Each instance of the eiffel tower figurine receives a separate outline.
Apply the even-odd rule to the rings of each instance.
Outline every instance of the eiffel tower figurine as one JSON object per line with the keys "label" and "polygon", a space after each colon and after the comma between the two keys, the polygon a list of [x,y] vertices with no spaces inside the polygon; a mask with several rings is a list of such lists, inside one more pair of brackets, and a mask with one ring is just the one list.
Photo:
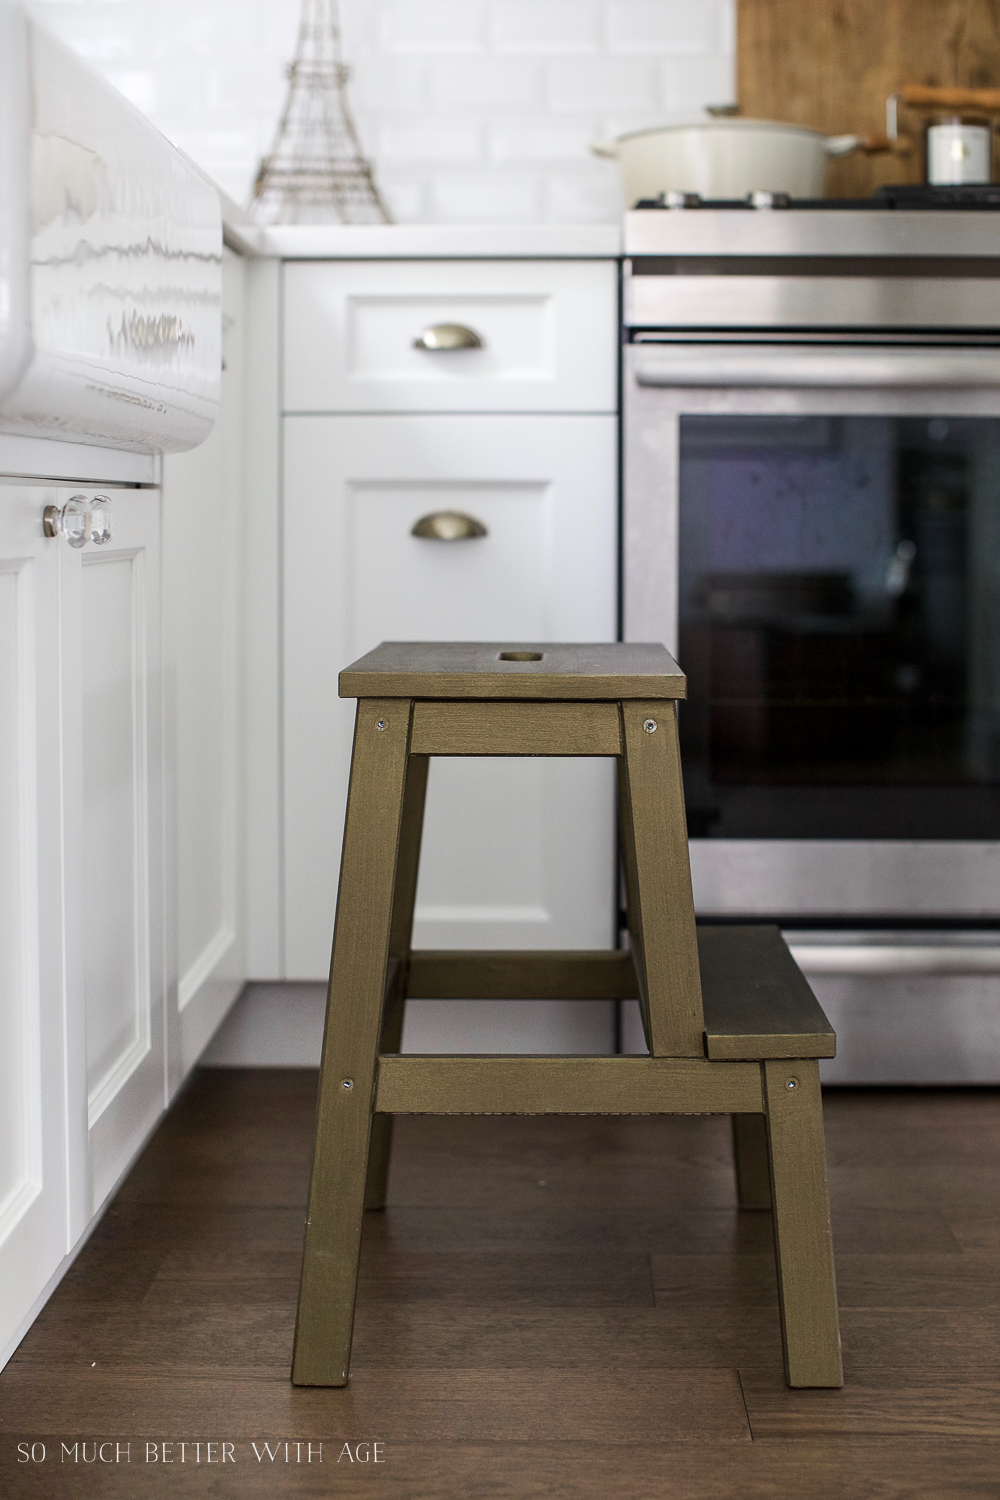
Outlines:
{"label": "eiffel tower figurine", "polygon": [[371,164],[364,158],[345,94],[351,69],[342,61],[337,0],[303,0],[295,60],[288,67],[289,91],[271,150],[261,161],[253,189],[250,207],[260,222],[300,223],[319,222],[365,223],[392,222],[373,178]]}

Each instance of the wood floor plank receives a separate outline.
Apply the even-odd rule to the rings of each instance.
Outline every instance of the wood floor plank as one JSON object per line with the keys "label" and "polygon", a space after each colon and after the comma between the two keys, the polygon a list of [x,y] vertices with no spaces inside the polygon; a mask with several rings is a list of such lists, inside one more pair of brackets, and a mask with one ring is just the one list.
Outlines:
{"label": "wood floor plank", "polygon": [[[386,1212],[366,1218],[352,1385],[345,1391],[293,1390],[287,1381],[315,1095],[314,1072],[207,1070],[196,1075],[0,1379],[0,1494],[7,1500],[120,1497],[370,1494],[401,1500],[605,1500],[789,1500],[999,1500],[1000,1421],[1000,1114],[997,1091],[835,1091],[824,1099],[847,1383],[843,1392],[788,1392],[783,1385],[769,1214],[737,1214],[727,1120],[400,1119]],[[315,1466],[277,1465],[102,1472],[15,1465],[16,1441],[96,1432],[128,1439],[192,1433],[247,1442],[249,1437],[385,1439],[386,1467]]]}
{"label": "wood floor plank", "polygon": [[[836,1257],[838,1296],[841,1308],[1000,1308],[1000,1279],[994,1259],[971,1255],[863,1255],[841,1254]],[[689,1297],[708,1301],[714,1285],[720,1297],[769,1303],[776,1294],[773,1263],[765,1256],[743,1256],[729,1259],[717,1270],[707,1256],[651,1256],[654,1287],[658,1306],[670,1299]]]}
{"label": "wood floor plank", "polygon": [[[403,1117],[398,1120],[388,1199],[395,1205],[472,1207],[477,1205],[517,1213],[541,1200],[584,1205],[644,1207],[683,1206],[730,1208],[735,1200],[729,1122],[723,1117],[550,1118]],[[581,1174],[580,1161],[587,1162],[587,1171]]]}
{"label": "wood floor plank", "polygon": [[955,1309],[951,1308],[915,1308],[908,1305],[890,1308],[841,1308],[841,1331],[846,1364],[852,1373],[864,1366],[908,1368],[926,1365],[950,1372],[960,1380],[971,1371],[1000,1372],[1000,1308]]}
{"label": "wood floor plank", "polygon": [[[734,1370],[685,1370],[619,1371],[611,1382],[598,1370],[536,1368],[524,1370],[465,1369],[460,1371],[362,1370],[344,1389],[291,1388],[286,1380],[196,1380],[134,1375],[129,1390],[128,1434],[140,1440],[172,1432],[194,1438],[243,1440],[264,1436],[329,1442],[342,1434],[393,1434],[394,1441],[485,1441],[497,1443],[547,1441],[556,1433],[560,1442],[597,1441],[627,1449],[643,1442],[662,1444],[751,1442],[739,1381]],[[3,1391],[7,1431],[32,1431],[32,1411],[58,1410],[63,1435],[122,1434],[122,1391],[118,1380],[97,1370],[76,1382],[67,1382],[56,1372],[23,1369],[14,1388]]]}
{"label": "wood floor plank", "polygon": [[977,1252],[1000,1258],[1000,1215],[986,1216],[974,1213],[954,1213],[949,1216],[949,1226],[961,1248],[965,1251]]}
{"label": "wood floor plank", "polygon": [[929,1209],[938,1211],[948,1220],[971,1204],[1000,1202],[1000,1158],[999,1154],[996,1163],[970,1163],[959,1158],[953,1162],[935,1161],[922,1165],[914,1161],[908,1168],[896,1162],[835,1164],[828,1167],[832,1216],[846,1208],[895,1209],[916,1212]]}
{"label": "wood floor plank", "polygon": [[832,1215],[834,1247],[837,1254],[960,1254],[963,1248],[948,1221],[940,1211],[926,1206],[920,1209],[899,1209],[843,1205]]}
{"label": "wood floor plank", "polygon": [[154,1137],[119,1192],[118,1204],[173,1204],[186,1209],[196,1204],[281,1206],[306,1204],[317,1079],[315,1069],[276,1069],[274,1082],[261,1076],[270,1070],[215,1069],[198,1072]]}
{"label": "wood floor plank", "polygon": [[770,1309],[750,1306],[653,1309],[617,1308],[514,1308],[502,1310],[400,1303],[390,1306],[360,1305],[356,1322],[354,1359],[356,1368],[472,1368],[480,1365],[502,1369],[533,1368],[555,1363],[561,1367],[636,1372],[643,1369],[732,1368],[745,1361],[780,1371],[782,1367],[780,1332]]}
{"label": "wood floor plank", "polygon": [[[771,1307],[730,1297],[722,1304],[689,1306],[681,1302],[655,1308],[483,1308],[432,1303],[359,1304],[354,1357],[356,1368],[526,1368],[549,1364],[607,1369],[760,1367],[781,1372],[780,1339]],[[288,1370],[294,1321],[294,1295],[282,1305],[129,1307],[113,1310],[95,1305],[67,1307],[57,1322],[34,1326],[9,1367],[11,1374],[23,1364],[74,1371],[96,1367],[191,1375],[234,1373],[272,1378]],[[970,1371],[1000,1373],[1000,1310],[876,1309],[842,1310],[843,1345],[849,1372],[866,1367],[930,1365],[962,1377]]]}
{"label": "wood floor plank", "polygon": [[995,1500],[997,1449],[987,1441],[934,1439],[855,1439],[849,1444],[828,1440],[771,1443],[639,1444],[624,1454],[621,1446],[588,1442],[566,1443],[554,1438],[544,1442],[514,1443],[387,1441],[381,1452],[385,1467],[348,1463],[340,1444],[323,1450],[324,1464],[258,1463],[245,1446],[237,1450],[238,1467],[186,1466],[182,1472],[158,1466],[104,1475],[73,1468],[55,1474],[46,1466],[16,1470],[9,1455],[0,1455],[0,1482],[16,1500],[50,1500],[55,1495],[71,1500],[105,1494],[120,1496],[247,1496],[379,1496],[393,1500],[441,1500],[442,1495],[481,1500],[619,1500],[785,1500],[799,1496],[814,1500],[939,1500]]}
{"label": "wood floor plank", "polygon": [[574,1252],[466,1254],[387,1252],[362,1264],[358,1290],[364,1301],[379,1305],[398,1302],[443,1301],[452,1306],[533,1305],[555,1308],[571,1306],[606,1307],[652,1307],[654,1301],[648,1256],[641,1254]]}
{"label": "wood floor plank", "polygon": [[956,1383],[953,1372],[926,1367],[911,1369],[856,1369],[841,1391],[790,1391],[772,1373],[751,1369],[741,1371],[742,1386],[755,1443],[794,1438],[840,1437],[936,1437],[954,1440],[988,1440],[1000,1444],[1000,1377],[977,1373]]}
{"label": "wood floor plank", "polygon": [[[725,1368],[748,1362],[781,1369],[780,1336],[770,1309],[751,1306],[686,1308],[479,1306],[429,1301],[384,1303],[362,1301],[358,1308],[353,1359],[355,1369],[535,1368],[555,1364],[565,1368],[638,1369]],[[92,1368],[182,1374],[286,1375],[294,1323],[294,1296],[283,1305],[230,1307],[200,1303],[109,1310],[85,1306],[66,1310],[57,1325],[25,1339],[11,1366],[78,1371]]]}
{"label": "wood floor plank", "polygon": [[718,1259],[695,1255],[652,1255],[651,1263],[656,1306],[705,1305],[713,1301],[730,1308],[749,1305],[777,1308],[777,1284],[773,1254]]}
{"label": "wood floor plank", "polygon": [[844,1308],[887,1307],[954,1309],[960,1308],[993,1309],[1000,1307],[1000,1281],[995,1260],[979,1255],[842,1255],[837,1257],[838,1294]]}
{"label": "wood floor plank", "polygon": [[[648,1256],[640,1254],[601,1254],[587,1251],[505,1254],[395,1252],[387,1250],[375,1259],[363,1259],[359,1279],[359,1298],[381,1304],[403,1301],[443,1301],[453,1305],[630,1306],[652,1306],[653,1298]],[[154,1278],[144,1299],[145,1308],[197,1306],[272,1305],[296,1299],[300,1254],[276,1252],[262,1259],[257,1273],[243,1277],[237,1270],[230,1274],[217,1262],[208,1274],[175,1272]]]}
{"label": "wood floor plank", "polygon": [[[517,1214],[488,1205],[472,1207],[426,1207],[392,1204],[382,1213],[367,1217],[364,1240],[369,1249],[384,1243],[411,1250],[541,1250],[586,1246],[597,1251],[636,1250],[667,1254],[770,1254],[774,1248],[771,1221],[768,1212],[741,1212],[734,1202],[723,1208],[702,1208],[665,1202],[652,1207],[536,1201]],[[933,1210],[923,1212],[846,1207],[837,1214],[834,1224],[835,1249],[841,1253],[962,1254],[962,1248],[943,1215]]]}
{"label": "wood floor plank", "polygon": [[290,1297],[277,1305],[208,1306],[195,1301],[185,1305],[120,1307],[114,1309],[87,1304],[65,1308],[59,1318],[34,1325],[7,1368],[12,1379],[23,1366],[71,1370],[105,1369],[186,1372],[198,1379],[207,1371],[266,1372],[272,1379],[277,1372],[288,1374],[294,1328],[295,1287]]}
{"label": "wood floor plank", "polygon": [[591,1205],[543,1201],[518,1214],[488,1206],[472,1208],[389,1206],[384,1213],[370,1216],[365,1227],[365,1247],[375,1257],[382,1247],[421,1252],[536,1252],[587,1249],[596,1252],[739,1254],[771,1252],[772,1238],[769,1215],[741,1214],[735,1206],[717,1209],[680,1209],[669,1203],[646,1207]]}

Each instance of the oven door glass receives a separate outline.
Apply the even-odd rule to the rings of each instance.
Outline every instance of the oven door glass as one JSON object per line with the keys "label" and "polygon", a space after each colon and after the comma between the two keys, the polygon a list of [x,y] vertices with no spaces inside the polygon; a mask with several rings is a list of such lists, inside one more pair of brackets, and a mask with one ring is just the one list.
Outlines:
{"label": "oven door glass", "polygon": [[681,415],[679,442],[679,658],[689,678],[689,698],[680,713],[690,831],[693,837],[735,839],[1000,839],[1000,419],[989,417],[743,414]]}

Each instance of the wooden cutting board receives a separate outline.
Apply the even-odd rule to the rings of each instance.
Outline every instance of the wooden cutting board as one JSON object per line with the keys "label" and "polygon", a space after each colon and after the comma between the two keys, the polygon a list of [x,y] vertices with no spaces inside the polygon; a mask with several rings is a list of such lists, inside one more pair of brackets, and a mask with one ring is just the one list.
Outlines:
{"label": "wooden cutting board", "polygon": [[[743,115],[806,125],[831,133],[877,134],[885,131],[885,98],[907,83],[985,87],[1000,86],[1000,0],[819,0],[738,0],[737,96]],[[827,192],[836,197],[867,197],[882,183],[923,181],[923,153],[919,117],[901,110],[900,129],[912,132],[917,148],[908,156],[858,154],[830,163]]]}

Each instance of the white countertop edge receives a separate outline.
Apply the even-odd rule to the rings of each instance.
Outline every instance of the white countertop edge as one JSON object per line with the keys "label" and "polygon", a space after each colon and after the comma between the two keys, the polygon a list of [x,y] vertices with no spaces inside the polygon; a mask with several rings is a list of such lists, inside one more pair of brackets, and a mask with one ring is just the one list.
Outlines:
{"label": "white countertop edge", "polygon": [[228,212],[224,220],[225,241],[234,252],[253,258],[306,259],[445,259],[449,258],[516,259],[615,259],[621,254],[622,234],[618,224],[564,225],[320,225],[256,226],[242,213]]}
{"label": "white countertop edge", "polygon": [[0,433],[0,479],[37,479],[61,483],[153,485],[159,482],[159,456],[59,440],[28,437]]}

